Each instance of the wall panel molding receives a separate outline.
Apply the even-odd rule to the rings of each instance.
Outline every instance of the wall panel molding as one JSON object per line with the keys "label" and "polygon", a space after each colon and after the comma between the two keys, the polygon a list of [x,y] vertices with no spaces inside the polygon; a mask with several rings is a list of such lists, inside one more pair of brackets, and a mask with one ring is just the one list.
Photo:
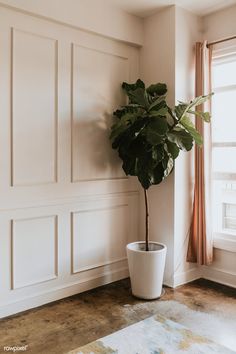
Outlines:
{"label": "wall panel molding", "polygon": [[[43,35],[25,31],[17,28],[11,27],[11,46],[10,111],[10,125],[11,165],[10,186],[24,186],[39,185],[51,183],[56,183],[58,179],[58,40]],[[51,135],[47,137],[47,131],[48,125],[46,120],[44,123],[46,130],[42,131],[41,142],[37,138],[38,131],[32,132],[32,136],[27,132],[29,123],[32,129],[33,126],[30,121],[34,119],[36,125],[45,115],[45,119],[51,119]],[[51,51],[50,56],[41,64],[42,59],[40,57],[37,62],[35,56],[33,55],[34,47],[39,51],[38,55],[42,54],[43,58],[46,57],[46,50]],[[40,70],[48,64],[50,68],[44,68],[50,70],[51,81],[46,85],[47,75],[41,75]],[[32,172],[32,166],[34,163],[39,164],[39,168]],[[46,105],[41,117],[39,112],[43,109],[40,101]],[[31,77],[36,73],[38,68],[39,73],[39,77],[35,76],[35,80]],[[51,87],[52,92],[45,90],[45,86],[52,86]],[[32,148],[34,150],[27,160],[27,154]],[[45,40],[45,53],[42,53],[43,45],[42,44]],[[31,65],[35,70],[30,74]],[[40,75],[42,79],[41,83],[43,85],[40,89]],[[25,97],[24,90],[30,97]],[[50,102],[45,102],[50,95]],[[51,158],[47,163],[42,161]],[[29,57],[32,52],[32,62]],[[45,111],[49,107],[50,112]],[[28,116],[29,122],[25,121]],[[27,38],[29,43],[27,49]],[[31,97],[33,102],[29,102]],[[36,156],[32,155],[35,151]],[[45,177],[43,174],[45,168]],[[19,143],[16,139],[20,139]],[[49,143],[52,139],[53,143]],[[37,41],[42,42],[37,44]],[[24,87],[21,86],[24,82]],[[52,150],[45,150],[48,148]]]}
{"label": "wall panel molding", "polygon": [[[127,57],[87,46],[71,43],[71,183],[122,180],[128,180],[121,168],[120,162],[117,158],[117,154],[113,152],[108,155],[107,152],[110,145],[109,136],[109,132],[112,121],[112,114],[113,110],[116,106],[112,102],[110,91],[102,82],[106,82],[114,86],[120,105],[125,103],[124,97],[120,87],[121,83],[128,80],[129,62]],[[86,92],[87,97],[92,96],[91,103],[85,97],[80,84],[81,79],[80,74],[83,74],[82,78],[83,83],[90,82],[93,89]],[[109,72],[112,60],[113,60],[114,72],[119,72],[115,82],[111,72]],[[84,161],[84,154],[85,150],[91,157],[86,161]],[[107,105],[106,110],[110,109],[105,116],[103,112],[105,100]],[[94,80],[99,87],[96,91],[91,80]],[[89,150],[92,143],[94,154]],[[93,71],[97,64],[98,73]],[[113,167],[108,171],[108,165]],[[89,161],[93,161],[93,164],[89,165]],[[77,100],[82,95],[83,99]],[[87,133],[87,139],[83,138]],[[94,136],[91,140],[92,132]],[[117,64],[120,60],[122,63]],[[104,144],[107,149],[103,148]],[[92,111],[90,107],[94,107]],[[104,162],[106,160],[107,167]],[[100,57],[103,56],[103,61]],[[123,70],[120,69],[123,65]],[[91,75],[92,71],[93,77]]]}
{"label": "wall panel molding", "polygon": [[[55,214],[48,216],[43,216],[26,218],[14,219],[10,220],[11,254],[11,290],[19,289],[24,287],[38,284],[58,278],[58,218]],[[50,229],[48,234],[45,235],[46,228]],[[39,265],[42,270],[42,274],[39,273]],[[45,264],[50,268],[45,270]],[[47,251],[51,247],[50,253]],[[34,272],[34,267],[38,268]]]}
{"label": "wall panel molding", "polygon": [[126,191],[118,193],[109,193],[99,194],[91,195],[93,194],[77,195],[52,199],[48,199],[43,201],[32,201],[23,203],[14,207],[10,207],[0,208],[0,212],[7,213],[13,209],[16,210],[22,210],[36,208],[48,207],[52,206],[57,207],[57,206],[66,205],[81,204],[81,205],[99,202],[104,201],[110,201],[118,199],[126,200],[127,198],[138,197],[140,193],[137,191]]}
{"label": "wall panel molding", "polygon": [[[93,209],[79,210],[71,212],[71,274],[75,274],[97,268],[116,263],[126,260],[126,252],[125,247],[128,242],[129,234],[128,219],[129,213],[129,204],[120,204],[112,206]],[[86,252],[90,259],[93,254],[93,261],[87,261],[82,254]],[[113,213],[113,225],[112,229],[109,229],[109,217],[112,217]],[[107,222],[100,223],[102,218],[102,221],[107,220]],[[86,219],[83,223],[83,215]],[[101,253],[100,258],[98,255],[99,251]],[[118,248],[118,252],[116,255],[115,253]],[[123,217],[123,225],[121,224],[122,220]],[[123,248],[124,253],[120,248]]]}

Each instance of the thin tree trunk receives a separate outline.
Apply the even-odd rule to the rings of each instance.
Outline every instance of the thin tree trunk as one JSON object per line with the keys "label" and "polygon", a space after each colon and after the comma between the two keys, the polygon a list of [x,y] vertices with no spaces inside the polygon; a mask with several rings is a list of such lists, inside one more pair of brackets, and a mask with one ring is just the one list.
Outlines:
{"label": "thin tree trunk", "polygon": [[148,199],[147,190],[145,189],[144,188],[145,205],[145,226],[146,224],[145,232],[146,230],[145,235],[145,250],[148,251],[149,251],[149,210]]}

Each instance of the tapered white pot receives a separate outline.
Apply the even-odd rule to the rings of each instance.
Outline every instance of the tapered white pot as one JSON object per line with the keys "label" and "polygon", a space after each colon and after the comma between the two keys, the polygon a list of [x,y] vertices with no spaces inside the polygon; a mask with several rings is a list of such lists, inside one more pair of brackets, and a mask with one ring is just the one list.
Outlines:
{"label": "tapered white pot", "polygon": [[155,299],[161,296],[162,292],[162,288],[164,272],[167,247],[163,244],[156,242],[149,241],[149,251],[145,251],[145,242],[137,242],[131,243],[126,246],[131,283],[132,293],[136,297],[144,299]]}

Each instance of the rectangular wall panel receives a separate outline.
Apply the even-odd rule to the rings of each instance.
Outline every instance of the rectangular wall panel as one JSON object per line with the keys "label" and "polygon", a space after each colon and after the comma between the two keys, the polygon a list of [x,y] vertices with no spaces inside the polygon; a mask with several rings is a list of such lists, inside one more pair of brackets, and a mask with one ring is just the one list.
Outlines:
{"label": "rectangular wall panel", "polygon": [[129,235],[129,216],[128,205],[121,205],[105,209],[91,210],[72,213],[72,274],[86,269],[90,269],[124,259],[126,258],[126,246]]}
{"label": "rectangular wall panel", "polygon": [[109,139],[109,130],[113,120],[112,115],[113,110],[126,102],[121,87],[122,82],[128,80],[128,62],[127,58],[75,45],[72,46],[72,86],[73,90],[72,97],[73,110],[72,115],[72,182],[95,180],[102,180],[118,178],[125,178],[116,152],[112,151]]}
{"label": "rectangular wall panel", "polygon": [[11,168],[11,185],[27,185],[42,184],[56,182],[57,176],[57,65],[57,41],[53,39],[22,31],[12,29],[11,77],[11,151],[12,155]]}
{"label": "rectangular wall panel", "polygon": [[44,216],[46,217],[12,220],[11,223],[11,254],[12,272],[11,270],[12,278],[12,289],[20,288],[29,285],[37,284],[41,282],[53,279],[57,276],[58,259],[57,240],[58,237],[57,232],[57,216]]}

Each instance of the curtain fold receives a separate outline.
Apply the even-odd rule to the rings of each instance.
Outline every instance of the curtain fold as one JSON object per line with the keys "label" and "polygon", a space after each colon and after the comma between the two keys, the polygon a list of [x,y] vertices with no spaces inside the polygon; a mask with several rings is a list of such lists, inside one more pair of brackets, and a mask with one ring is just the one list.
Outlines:
{"label": "curtain fold", "polygon": [[[213,248],[211,208],[211,124],[205,123],[197,117],[195,123],[197,129],[203,137],[203,146],[201,147],[195,146],[195,174],[194,195],[192,220],[190,229],[189,240],[187,255],[187,261],[197,263],[200,265],[207,265],[211,263],[213,259]],[[212,51],[210,47],[208,50],[206,41],[202,43],[197,42],[195,51],[196,57],[195,90],[196,96],[204,95],[211,92],[211,69]],[[210,102],[206,105],[197,106],[197,110],[206,110],[210,111]]]}

